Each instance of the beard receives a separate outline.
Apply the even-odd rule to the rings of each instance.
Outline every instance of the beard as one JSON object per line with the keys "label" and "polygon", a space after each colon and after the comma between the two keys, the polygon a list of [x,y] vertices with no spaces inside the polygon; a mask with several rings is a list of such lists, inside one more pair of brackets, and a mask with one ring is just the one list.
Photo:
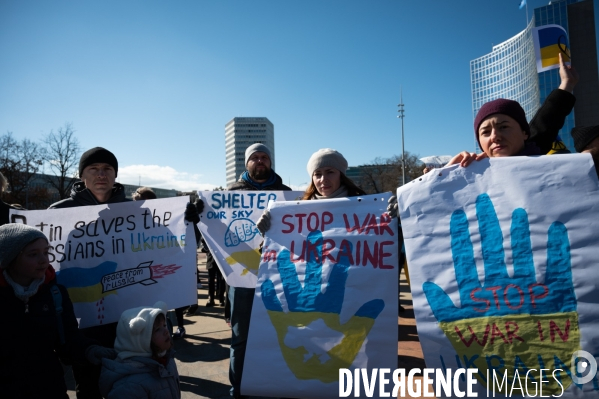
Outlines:
{"label": "beard", "polygon": [[267,180],[270,176],[271,172],[270,168],[264,165],[258,165],[248,169],[249,176],[254,180],[257,181]]}

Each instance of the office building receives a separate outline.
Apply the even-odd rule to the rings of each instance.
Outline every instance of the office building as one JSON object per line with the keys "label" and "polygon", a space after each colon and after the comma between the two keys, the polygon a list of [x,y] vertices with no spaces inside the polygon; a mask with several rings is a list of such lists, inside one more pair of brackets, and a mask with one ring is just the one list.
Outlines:
{"label": "office building", "polygon": [[235,117],[225,125],[226,168],[226,182],[227,186],[235,182],[246,169],[245,162],[245,150],[251,145],[255,143],[264,143],[271,151],[271,167],[275,169],[274,125],[266,117]]}
{"label": "office building", "polygon": [[540,106],[552,90],[558,88],[560,81],[558,69],[537,73],[531,28],[551,24],[561,25],[568,33],[573,65],[580,74],[580,79],[574,91],[577,100],[574,110],[566,119],[564,126],[560,132],[560,137],[571,151],[575,152],[570,132],[573,126],[599,125],[599,83],[597,38],[599,33],[596,28],[599,17],[599,0],[559,0],[535,9],[533,17],[524,31],[498,45],[494,46],[491,53],[471,61],[470,66],[472,90],[473,118],[484,103],[499,98],[508,98],[518,101],[524,109],[529,122]]}

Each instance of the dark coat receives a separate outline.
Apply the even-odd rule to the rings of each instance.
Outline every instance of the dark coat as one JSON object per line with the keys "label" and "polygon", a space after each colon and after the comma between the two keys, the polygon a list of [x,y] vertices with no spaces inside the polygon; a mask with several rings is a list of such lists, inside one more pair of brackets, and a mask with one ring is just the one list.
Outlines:
{"label": "dark coat", "polygon": [[250,182],[240,177],[239,180],[232,184],[227,188],[228,190],[263,191],[291,191],[291,188],[283,184],[282,178],[277,174],[273,171],[272,173],[275,173],[275,181],[273,184],[263,188],[258,188],[250,183]]}
{"label": "dark coat", "polygon": [[8,284],[2,273],[0,273],[0,312],[3,320],[0,332],[0,398],[46,398],[50,399],[59,398],[63,399],[68,398],[63,369],[59,359],[67,363],[84,363],[84,351],[93,341],[87,340],[80,334],[70,298],[64,286],[58,285],[62,295],[62,312],[61,317],[64,330],[65,345],[61,345],[53,297],[50,290],[51,286],[57,285],[53,268],[50,266],[46,272],[46,277],[36,294],[29,298],[27,305],[15,296],[13,288]]}
{"label": "dark coat", "polygon": [[547,154],[552,148],[552,146],[565,122],[566,117],[570,114],[574,106],[576,100],[574,95],[564,90],[556,89],[551,92],[537,112],[529,124],[531,133],[528,141],[536,143],[540,150],[540,154]]}
{"label": "dark coat", "polygon": [[108,201],[104,203],[98,202],[92,193],[85,186],[84,182],[81,181],[74,184],[69,198],[62,200],[50,205],[49,209],[58,209],[82,206],[95,205],[125,202],[132,201],[126,198],[125,193],[124,186],[119,183],[114,184],[111,197]]}

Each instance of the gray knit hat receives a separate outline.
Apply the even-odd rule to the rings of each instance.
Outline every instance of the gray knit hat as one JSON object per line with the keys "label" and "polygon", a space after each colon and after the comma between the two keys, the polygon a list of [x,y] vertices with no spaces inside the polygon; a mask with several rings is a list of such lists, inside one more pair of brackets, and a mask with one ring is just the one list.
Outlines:
{"label": "gray knit hat", "polygon": [[252,155],[253,154],[257,152],[263,152],[267,154],[272,164],[272,158],[270,150],[268,147],[261,143],[255,143],[247,148],[245,152],[245,164],[246,166],[249,160]]}
{"label": "gray knit hat", "polygon": [[48,239],[41,231],[30,226],[19,223],[10,223],[0,226],[0,268],[7,268],[12,261],[16,258],[26,245],[40,238]]}
{"label": "gray knit hat", "polygon": [[307,165],[307,170],[310,176],[312,176],[315,170],[324,167],[331,167],[336,169],[345,174],[348,167],[348,163],[342,154],[335,150],[328,148],[324,148],[326,149],[321,149],[315,152],[310,158]]}

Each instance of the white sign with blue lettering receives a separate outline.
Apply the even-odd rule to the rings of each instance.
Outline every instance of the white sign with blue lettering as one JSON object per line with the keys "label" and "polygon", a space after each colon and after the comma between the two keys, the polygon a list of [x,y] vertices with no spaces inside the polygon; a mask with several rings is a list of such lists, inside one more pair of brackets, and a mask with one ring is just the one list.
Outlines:
{"label": "white sign with blue lettering", "polygon": [[298,199],[304,193],[299,191],[199,191],[198,195],[204,202],[205,207],[199,224],[200,230],[228,285],[238,287],[255,288],[257,280],[257,273],[260,261],[259,246],[263,239],[256,226],[258,220],[268,205],[269,201],[286,201]]}

